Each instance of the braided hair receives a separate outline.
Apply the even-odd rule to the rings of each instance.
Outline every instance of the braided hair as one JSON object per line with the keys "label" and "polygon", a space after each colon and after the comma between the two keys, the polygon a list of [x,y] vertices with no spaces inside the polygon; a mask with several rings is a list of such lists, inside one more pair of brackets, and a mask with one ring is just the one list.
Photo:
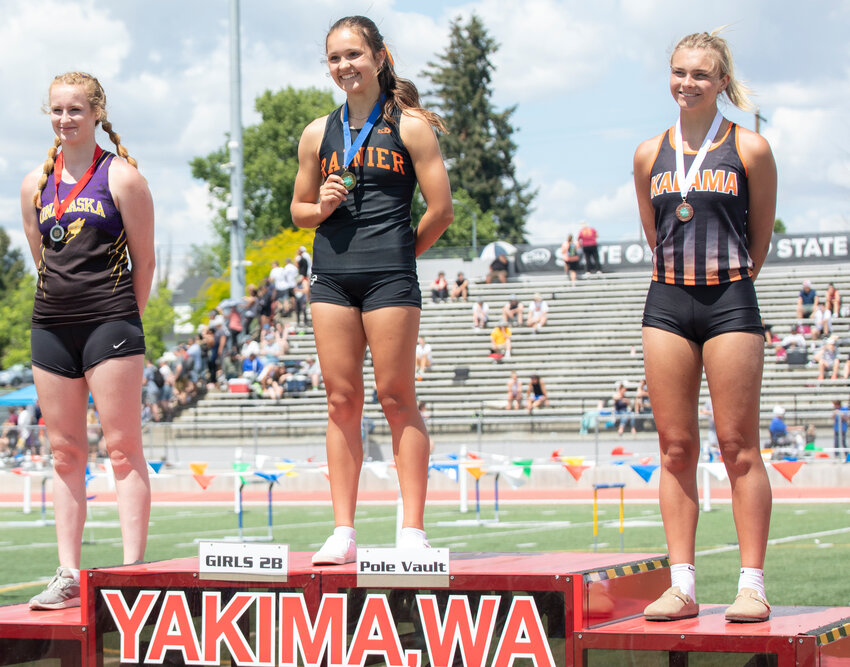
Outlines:
{"label": "braided hair", "polygon": [[[130,156],[126,148],[122,145],[120,136],[114,131],[111,122],[107,119],[106,104],[106,96],[103,88],[97,79],[92,75],[82,72],[68,72],[55,77],[51,84],[50,89],[55,85],[65,85],[80,86],[84,88],[88,102],[96,115],[96,125],[100,123],[116,148],[116,153],[131,165],[137,168],[137,161]],[[48,156],[43,164],[42,173],[38,181],[37,189],[33,196],[33,204],[37,209],[41,209],[41,195],[54,169],[56,156],[62,140],[57,136],[54,140],[54,144],[48,151]],[[49,113],[49,107],[44,107],[44,112]]]}

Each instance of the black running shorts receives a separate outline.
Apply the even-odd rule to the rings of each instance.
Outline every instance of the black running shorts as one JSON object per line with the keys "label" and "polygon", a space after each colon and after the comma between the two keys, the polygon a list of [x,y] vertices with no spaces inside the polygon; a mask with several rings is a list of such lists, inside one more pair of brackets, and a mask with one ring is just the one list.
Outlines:
{"label": "black running shorts", "polygon": [[673,285],[652,281],[646,300],[642,323],[643,327],[652,327],[668,331],[700,344],[717,335],[732,332],[749,332],[763,336],[764,332],[753,282],[750,278],[718,285],[700,286]]}
{"label": "black running shorts", "polygon": [[312,303],[328,303],[345,306],[353,306],[364,312],[392,306],[413,306],[421,309],[421,293],[416,272],[369,272],[346,274],[312,274],[311,280],[310,299]]}
{"label": "black running shorts", "polygon": [[136,318],[98,323],[61,326],[49,328],[31,328],[31,349],[33,365],[52,373],[70,378],[82,378],[85,372],[106,359],[142,354],[146,351],[142,321]]}

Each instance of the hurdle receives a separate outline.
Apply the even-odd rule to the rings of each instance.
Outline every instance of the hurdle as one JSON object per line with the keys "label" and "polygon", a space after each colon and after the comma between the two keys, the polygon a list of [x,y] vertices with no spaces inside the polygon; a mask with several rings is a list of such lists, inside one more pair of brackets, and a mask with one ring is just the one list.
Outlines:
{"label": "hurdle", "polygon": [[598,551],[598,489],[618,488],[620,492],[619,515],[620,553],[624,552],[624,483],[593,483],[593,526],[594,552]]}
{"label": "hurdle", "polygon": [[[260,471],[253,471],[261,479],[248,479],[240,474],[236,478],[239,483],[236,498],[236,508],[238,531],[238,535],[224,537],[221,541],[234,542],[273,542],[273,489],[281,473],[271,473]],[[243,492],[246,485],[253,484],[263,484],[268,482],[267,493],[267,534],[257,536],[245,536],[244,531],[244,513]],[[195,539],[196,543],[203,540]]]}

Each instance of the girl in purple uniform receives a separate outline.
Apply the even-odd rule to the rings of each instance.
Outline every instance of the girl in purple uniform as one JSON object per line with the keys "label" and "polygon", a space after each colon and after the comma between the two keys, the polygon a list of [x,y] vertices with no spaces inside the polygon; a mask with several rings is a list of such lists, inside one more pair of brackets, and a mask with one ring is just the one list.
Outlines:
{"label": "girl in purple uniform", "polygon": [[[59,566],[47,589],[30,600],[31,609],[57,609],[79,606],[79,573],[82,535],[86,513],[86,467],[88,447],[85,417],[89,391],[94,398],[115,479],[125,564],[143,560],[150,509],[150,489],[141,436],[141,391],[145,345],[141,316],[149,296],[154,268],[154,216],[150,190],[107,119],[105,94],[99,82],[89,74],[74,72],[57,76],[50,85],[48,112],[56,138],[43,165],[26,175],[20,192],[24,228],[38,274],[32,321],[31,344],[34,380],[46,425],[54,463],[54,500]],[[97,146],[95,131],[101,124],[123,160]]]}

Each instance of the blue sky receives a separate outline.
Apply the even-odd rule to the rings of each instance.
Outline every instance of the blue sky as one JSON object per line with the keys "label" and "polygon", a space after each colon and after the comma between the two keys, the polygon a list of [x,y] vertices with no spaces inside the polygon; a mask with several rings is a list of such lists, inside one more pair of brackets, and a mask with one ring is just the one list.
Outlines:
{"label": "blue sky", "polygon": [[[785,0],[716,0],[711,3],[683,3],[670,0],[597,0],[591,3],[553,0],[442,2],[242,0],[244,124],[256,122],[252,100],[263,90],[288,86],[333,88],[320,59],[327,26],[344,14],[363,13],[376,20],[392,50],[400,73],[427,89],[421,70],[446,46],[451,18],[477,12],[501,47],[494,59],[493,99],[498,108],[518,104],[515,116],[518,174],[540,191],[528,227],[530,241],[557,242],[587,219],[606,241],[637,237],[638,221],[631,179],[632,155],[637,144],[674,123],[677,111],[667,86],[669,51],[681,35],[726,25],[738,73],[759,94],[755,99],[767,121],[762,130],[774,149],[779,171],[778,213],[793,233],[850,229],[850,40],[850,1],[802,3]],[[52,138],[48,119],[39,112],[53,74],[80,68],[98,75],[108,92],[110,119],[148,178],[157,206],[157,244],[170,247],[177,262],[191,243],[205,240],[209,216],[204,185],[192,180],[187,161],[221,145],[229,124],[228,79],[228,0],[39,0],[0,0],[0,82],[6,92],[0,129],[0,223],[23,248],[18,199],[22,176],[42,161]],[[753,117],[730,107],[726,116],[752,129]]]}

